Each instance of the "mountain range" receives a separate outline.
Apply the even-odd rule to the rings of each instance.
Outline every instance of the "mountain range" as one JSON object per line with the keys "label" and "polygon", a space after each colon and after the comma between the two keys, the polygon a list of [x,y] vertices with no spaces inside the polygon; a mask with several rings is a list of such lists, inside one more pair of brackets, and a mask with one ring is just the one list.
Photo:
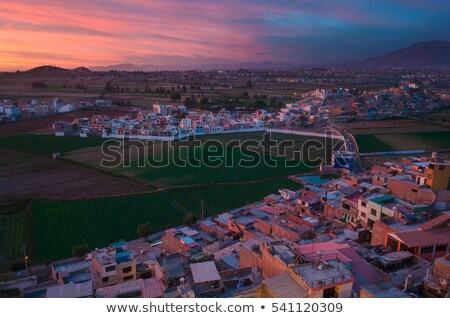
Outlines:
{"label": "mountain range", "polygon": [[402,68],[407,69],[430,68],[442,68],[446,69],[450,68],[450,42],[444,41],[430,41],[428,42],[420,42],[408,47],[386,53],[386,54],[374,57],[370,57],[358,63],[353,63],[354,67],[375,68]]}
{"label": "mountain range", "polygon": [[[166,71],[203,70],[215,70],[220,69],[224,70],[241,69],[266,70],[286,70],[313,67],[299,64],[277,63],[273,63],[269,61],[256,63],[246,62],[237,62],[220,58],[194,57],[184,57],[183,64],[170,64],[171,59],[176,57],[167,56],[163,58],[164,64],[144,64],[138,65],[129,63],[105,66],[99,66],[86,68],[80,67],[71,70],[52,66],[42,66],[23,72],[27,75],[32,76],[55,76],[59,77],[72,76],[89,76],[93,72],[102,72],[115,71],[130,72],[141,71],[146,72],[166,70]],[[446,41],[431,41],[427,42],[420,42],[408,47],[389,52],[383,55],[371,57],[363,60],[343,63],[312,65],[315,67],[360,69],[377,68],[427,69],[450,69],[450,42]]]}

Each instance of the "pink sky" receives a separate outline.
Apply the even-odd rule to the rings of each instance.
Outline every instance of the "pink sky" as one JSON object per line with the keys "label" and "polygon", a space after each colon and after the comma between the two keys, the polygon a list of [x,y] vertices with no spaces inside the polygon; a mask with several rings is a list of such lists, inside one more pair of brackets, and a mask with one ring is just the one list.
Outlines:
{"label": "pink sky", "polygon": [[[57,65],[62,67],[95,66],[125,63],[162,65],[167,64],[187,63],[185,57],[195,60],[196,56],[220,60],[261,62],[265,61],[299,63],[310,63],[331,58],[349,58],[349,53],[342,48],[348,48],[357,57],[364,57],[375,50],[380,53],[390,48],[396,48],[403,42],[411,44],[441,30],[437,37],[444,37],[445,13],[436,0],[424,7],[423,2],[399,0],[380,5],[365,0],[355,1],[344,0],[337,5],[333,0],[263,1],[254,0],[244,1],[230,0],[217,2],[209,0],[167,0],[163,1],[153,0],[82,0],[78,1],[60,0],[1,0],[0,5],[0,70],[26,69],[43,64]],[[432,21],[414,38],[411,34],[411,25],[418,21],[424,22],[424,16]],[[397,14],[402,7],[408,15]],[[397,37],[404,31],[405,37]],[[379,17],[385,18],[382,24]]]}

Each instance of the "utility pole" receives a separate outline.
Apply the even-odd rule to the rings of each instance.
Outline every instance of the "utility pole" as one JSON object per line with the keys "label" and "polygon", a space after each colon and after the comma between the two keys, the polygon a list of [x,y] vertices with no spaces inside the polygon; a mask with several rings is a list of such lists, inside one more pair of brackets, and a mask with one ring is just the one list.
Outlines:
{"label": "utility pole", "polygon": [[26,247],[24,242],[23,245],[23,250],[24,256],[24,260],[25,268],[28,276],[28,256],[26,254]]}

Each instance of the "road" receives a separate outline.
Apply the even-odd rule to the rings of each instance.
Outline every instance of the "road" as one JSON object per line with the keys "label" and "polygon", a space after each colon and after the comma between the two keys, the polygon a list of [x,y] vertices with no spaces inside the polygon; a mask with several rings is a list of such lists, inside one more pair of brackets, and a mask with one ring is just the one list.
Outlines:
{"label": "road", "polygon": [[354,161],[353,166],[352,172],[356,174],[359,174],[364,172],[366,170],[362,167],[360,159],[359,150],[355,139],[353,135],[347,131],[341,128],[335,124],[331,122],[328,122],[328,126],[336,130],[343,136],[344,136],[345,142],[345,147],[347,151],[354,152],[356,157]]}

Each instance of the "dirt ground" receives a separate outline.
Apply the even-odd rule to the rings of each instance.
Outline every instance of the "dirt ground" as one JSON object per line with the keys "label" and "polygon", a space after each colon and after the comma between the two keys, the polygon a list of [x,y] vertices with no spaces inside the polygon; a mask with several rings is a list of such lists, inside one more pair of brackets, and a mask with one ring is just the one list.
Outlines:
{"label": "dirt ground", "polygon": [[31,199],[80,199],[131,194],[144,193],[150,190],[143,185],[120,178],[113,177],[61,161],[56,161],[43,157],[24,153],[7,149],[0,149],[0,192],[0,200]]}

